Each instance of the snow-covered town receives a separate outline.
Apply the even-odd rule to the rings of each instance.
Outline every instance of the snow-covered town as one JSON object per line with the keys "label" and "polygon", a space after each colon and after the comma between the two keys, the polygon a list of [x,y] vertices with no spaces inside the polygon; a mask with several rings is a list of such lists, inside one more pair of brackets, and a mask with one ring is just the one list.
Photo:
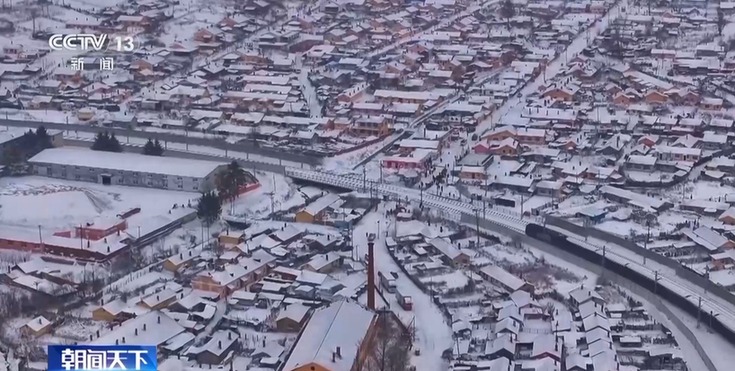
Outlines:
{"label": "snow-covered town", "polygon": [[0,0],[0,371],[52,370],[50,346],[153,346],[160,371],[730,371],[735,363],[735,145],[735,2],[697,0],[645,1],[627,0],[210,0],[95,0]]}

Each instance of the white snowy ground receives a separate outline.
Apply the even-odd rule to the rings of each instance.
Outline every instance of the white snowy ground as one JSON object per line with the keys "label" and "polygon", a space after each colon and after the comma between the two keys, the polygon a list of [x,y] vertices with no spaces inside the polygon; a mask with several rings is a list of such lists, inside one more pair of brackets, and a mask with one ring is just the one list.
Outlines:
{"label": "white snowy ground", "polygon": [[273,210],[276,212],[285,211],[298,206],[304,205],[305,201],[302,195],[298,190],[296,186],[289,181],[285,176],[279,174],[262,172],[258,171],[255,175],[262,186],[245,194],[236,199],[231,205],[227,204],[223,206],[223,214],[228,214],[237,217],[246,217],[249,219],[263,219],[267,217],[271,214],[271,195],[273,200]]}
{"label": "white snowy ground", "polygon": [[[711,359],[718,371],[727,371],[732,370],[735,363],[735,346],[720,335],[711,331],[706,323],[701,323],[698,329],[696,318],[673,305],[668,306],[676,316],[683,321],[696,337]],[[684,351],[688,365],[691,370],[705,370],[704,365],[700,366],[696,363],[690,363],[699,358],[693,348],[688,350],[685,343],[682,347]],[[676,336],[678,331],[673,332],[681,345],[683,336]]]}
{"label": "white snowy ground", "polygon": [[141,221],[150,217],[166,214],[174,204],[184,205],[197,199],[200,195],[193,193],[111,185],[107,186],[99,184],[31,176],[14,178],[0,178],[0,224],[7,226],[37,229],[40,224],[47,231],[65,230],[86,222],[90,222],[97,217],[114,217],[118,214],[136,207],[141,207],[141,213],[131,218],[131,222],[136,220]]}
{"label": "white snowy ground", "polygon": [[[415,320],[417,338],[414,344],[414,348],[420,348],[421,356],[414,356],[413,365],[422,371],[443,371],[447,369],[447,365],[441,357],[442,352],[452,346],[452,332],[438,307],[431,301],[430,297],[413,284],[401,271],[388,253],[385,243],[385,231],[388,227],[386,223],[384,204],[383,202],[378,211],[367,214],[354,229],[354,243],[359,257],[367,253],[367,242],[366,233],[376,233],[377,237],[375,244],[375,256],[378,270],[382,269],[399,273],[397,288],[402,294],[412,296],[414,303],[414,311],[404,311],[398,304],[393,294],[387,294],[391,310],[395,312],[407,326],[414,318]],[[379,223],[381,229],[379,234],[378,227]]]}

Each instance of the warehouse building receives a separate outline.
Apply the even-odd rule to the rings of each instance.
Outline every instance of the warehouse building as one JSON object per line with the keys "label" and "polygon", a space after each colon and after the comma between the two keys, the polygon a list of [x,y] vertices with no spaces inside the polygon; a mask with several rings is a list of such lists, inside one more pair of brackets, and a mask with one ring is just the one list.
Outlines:
{"label": "warehouse building", "polygon": [[152,156],[130,153],[119,153],[87,150],[89,149],[64,147],[47,149],[33,157],[29,161],[36,175],[62,179],[91,182],[108,185],[118,185],[153,188],[193,192],[204,192],[214,188],[217,173],[226,167],[226,164],[215,162],[187,159]]}

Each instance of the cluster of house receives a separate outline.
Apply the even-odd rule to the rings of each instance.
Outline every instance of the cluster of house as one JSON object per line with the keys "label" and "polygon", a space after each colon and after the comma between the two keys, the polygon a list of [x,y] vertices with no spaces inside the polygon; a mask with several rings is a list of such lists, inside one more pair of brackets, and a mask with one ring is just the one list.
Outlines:
{"label": "cluster of house", "polygon": [[[341,237],[301,231],[290,225],[280,226],[254,225],[243,231],[223,231],[219,237],[219,252],[198,248],[188,249],[163,261],[160,272],[137,279],[137,289],[129,296],[117,296],[103,300],[91,308],[93,320],[108,323],[105,327],[87,335],[89,344],[150,344],[158,347],[161,368],[184,364],[225,365],[246,351],[251,367],[296,371],[319,369],[328,370],[348,370],[367,363],[377,342],[379,317],[385,315],[365,307],[355,301],[366,287],[365,267],[334,250],[341,241]],[[18,264],[7,277],[25,275],[53,283],[65,279],[58,270],[47,267],[43,260],[38,259]],[[61,318],[40,316],[23,325],[20,331],[24,336],[43,337],[63,326]],[[340,281],[343,273],[359,276],[357,280]],[[71,285],[58,285],[48,290],[62,291]],[[244,326],[248,331],[235,330]],[[175,279],[166,278],[172,272]]]}
{"label": "cluster of house", "polygon": [[[616,20],[605,32],[605,37],[599,41],[600,46],[612,44],[616,46],[607,52],[621,58],[629,58],[645,68],[655,71],[663,65],[668,65],[675,74],[690,76],[723,73],[731,73],[733,66],[733,56],[726,47],[716,42],[709,41],[701,34],[691,31],[700,27],[720,28],[718,17],[732,15],[732,3],[723,3],[709,12],[705,2],[695,0],[685,7],[672,7],[667,4],[656,4],[649,8],[632,9],[632,14]],[[721,100],[712,102],[722,104]]]}
{"label": "cluster of house", "polygon": [[[291,371],[312,369],[316,367],[327,370],[347,370],[354,365],[364,363],[372,347],[377,326],[378,314],[352,301],[344,299],[329,303],[307,303],[294,299],[281,302],[270,311],[274,328],[270,331],[296,336],[293,344],[269,340],[264,335],[260,341],[249,341],[243,333],[215,323],[214,331],[201,337],[205,324],[215,322],[216,302],[212,299],[195,294],[181,295],[172,292],[163,303],[161,293],[150,302],[160,309],[146,308],[139,314],[121,319],[119,314],[112,316],[110,311],[119,311],[115,303],[107,304],[94,311],[95,320],[112,322],[112,330],[91,338],[91,344],[138,344],[142,343],[156,345],[161,359],[160,364],[161,369],[195,363],[201,365],[220,365],[233,362],[236,353],[249,352],[250,366],[266,370],[282,369]],[[228,299],[228,307],[234,311],[255,306],[246,291],[238,291]],[[148,306],[142,300],[139,306]],[[203,341],[195,341],[200,336]]]}
{"label": "cluster of house", "polygon": [[[135,44],[135,53],[131,58],[123,54],[115,55],[115,68],[133,72],[131,79],[112,77],[96,84],[84,73],[65,65],[50,71],[48,79],[43,81],[44,71],[33,62],[48,51],[39,51],[21,42],[4,45],[2,52],[3,62],[0,66],[0,80],[28,82],[28,88],[18,95],[21,107],[30,108],[52,109],[92,107],[111,110],[152,80],[175,73],[185,66],[193,56],[210,54],[228,44],[243,38],[268,24],[263,15],[271,13],[276,14],[280,11],[267,2],[249,1],[213,26],[204,24],[192,34],[186,35],[177,30],[177,37],[159,48],[150,48]],[[178,3],[170,1],[155,2],[143,1],[129,4],[121,4],[111,7],[87,10],[86,14],[76,13],[66,18],[56,31],[118,35],[150,35],[174,20],[174,9]],[[83,57],[85,69],[96,69],[98,56]],[[32,37],[45,40],[55,32],[52,28],[45,31],[37,31]],[[45,18],[39,18],[38,23],[58,25]]]}
{"label": "cluster of house", "polygon": [[343,196],[331,193],[327,193],[319,196],[309,198],[307,194],[307,204],[294,214],[294,221],[300,223],[307,223],[331,225],[340,228],[348,228],[356,224],[368,211],[375,201],[368,198],[361,198],[360,195],[347,195]]}
{"label": "cluster of house", "polygon": [[[411,42],[399,48],[400,53],[389,54],[377,61],[370,62],[360,57],[330,58],[329,54],[334,49],[317,46],[326,68],[316,79],[321,83],[329,83],[339,76],[350,75],[326,95],[327,111],[336,116],[340,123],[359,121],[366,117],[389,116],[388,125],[408,124],[428,113],[430,122],[445,129],[452,127],[471,128],[484,121],[496,106],[512,95],[530,79],[543,72],[546,63],[556,56],[554,47],[557,43],[564,45],[588,22],[604,13],[609,5],[604,2],[580,2],[566,8],[562,5],[549,7],[545,2],[529,2],[528,4],[514,3],[520,15],[507,20],[514,28],[504,26],[495,11],[481,11],[458,18],[430,33],[414,37]],[[416,19],[433,10],[437,4],[426,4],[425,8],[415,4],[398,13],[404,19]],[[525,31],[536,24],[535,33],[538,37],[534,48],[522,48],[513,42],[526,38]],[[453,99],[457,89],[464,89],[473,94],[461,100]],[[589,18],[579,17],[578,13],[585,13]],[[492,77],[493,83],[483,84]],[[408,159],[409,164],[418,162]]]}
{"label": "cluster of house", "polygon": [[[576,371],[603,370],[634,370],[653,364],[665,368],[683,364],[678,351],[661,326],[653,322],[638,308],[629,308],[623,303],[607,304],[600,294],[591,289],[581,287],[571,292],[565,303],[570,308],[550,308],[542,305],[526,291],[514,291],[503,300],[493,302],[492,312],[465,320],[456,321],[452,327],[458,340],[452,370],[506,370],[510,369]],[[645,339],[643,333],[656,335]],[[650,346],[651,341],[658,345]]]}
{"label": "cluster of house", "polygon": [[[287,222],[279,227],[256,224],[243,231],[225,231],[219,235],[219,244],[222,251],[214,263],[217,269],[213,270],[199,264],[209,255],[202,256],[202,250],[172,256],[163,263],[164,269],[190,278],[192,287],[198,290],[213,292],[222,297],[229,296],[235,291],[248,287],[262,287],[262,291],[281,295],[292,289],[302,297],[323,298],[331,298],[336,296],[351,297],[356,291],[352,292],[338,281],[329,277],[328,273],[342,268],[359,271],[359,267],[351,265],[338,251],[344,243],[341,235],[322,234],[299,230]],[[301,270],[286,268],[286,264],[295,260],[303,262]],[[258,283],[272,272],[281,278],[268,283]]]}
{"label": "cluster of house", "polygon": [[[728,145],[735,121],[731,118],[699,112],[701,100],[693,97],[698,94],[690,88],[678,88],[673,84],[624,64],[609,66],[595,58],[581,54],[569,62],[558,77],[527,98],[525,107],[510,112],[502,122],[488,130],[474,134],[472,150],[454,163],[452,174],[462,181],[488,188],[508,189],[517,192],[559,197],[573,192],[585,184],[642,185],[669,185],[686,177],[696,165],[717,156],[724,156],[707,165],[703,178],[720,181],[730,177]],[[399,153],[385,158],[382,163],[384,168],[415,168],[419,170],[430,169],[452,136],[438,136],[399,141]],[[645,99],[644,92],[658,85],[668,93],[669,100],[658,105],[644,102],[632,102],[627,106],[615,100],[621,94],[636,94]],[[692,111],[676,111],[669,108],[688,102]],[[499,160],[505,163],[500,174],[494,166]],[[608,107],[601,107],[597,101],[614,102]]]}

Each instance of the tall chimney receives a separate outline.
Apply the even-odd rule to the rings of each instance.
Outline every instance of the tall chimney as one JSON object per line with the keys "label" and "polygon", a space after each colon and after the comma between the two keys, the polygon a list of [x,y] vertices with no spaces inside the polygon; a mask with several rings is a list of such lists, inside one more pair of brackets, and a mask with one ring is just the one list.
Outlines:
{"label": "tall chimney", "polygon": [[376,309],[375,302],[375,278],[374,255],[374,235],[370,234],[368,237],[368,285],[367,289],[368,293],[368,300],[367,304],[369,309],[374,310]]}

